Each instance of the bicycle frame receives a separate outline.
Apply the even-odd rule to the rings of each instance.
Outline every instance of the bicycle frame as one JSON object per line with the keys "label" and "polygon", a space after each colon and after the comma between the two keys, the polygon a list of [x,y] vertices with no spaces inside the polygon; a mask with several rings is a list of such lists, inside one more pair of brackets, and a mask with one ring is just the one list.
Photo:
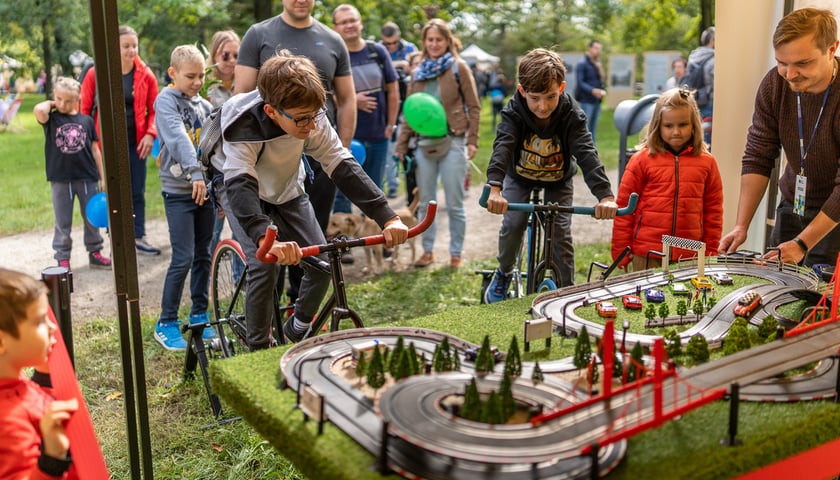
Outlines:
{"label": "bicycle frame", "polygon": [[[324,271],[329,271],[332,279],[333,291],[332,295],[325,305],[319,312],[305,338],[316,335],[324,325],[330,313],[330,332],[338,331],[341,320],[350,319],[356,328],[364,328],[363,322],[357,313],[349,307],[341,263],[341,255],[353,247],[362,246],[371,246],[385,243],[384,233],[371,236],[354,239],[338,237],[323,245],[314,245],[301,248],[303,258],[312,265]],[[261,261],[269,263],[277,263],[277,258],[268,252],[277,237],[277,228],[274,224],[267,228],[265,237],[257,252],[257,258]],[[430,201],[424,219],[408,231],[408,238],[418,235],[427,229],[432,223],[436,215],[437,206],[436,202]],[[325,265],[323,261],[315,258],[310,259],[306,257],[314,257],[322,253],[328,253],[329,264]]]}
{"label": "bicycle frame", "polygon": [[[508,210],[529,212],[529,225],[530,231],[528,241],[528,270],[526,274],[526,290],[528,294],[536,293],[541,285],[545,272],[550,269],[554,274],[555,280],[559,281],[559,267],[553,258],[554,218],[561,213],[568,213],[594,216],[596,207],[572,206],[560,205],[556,203],[539,203],[539,189],[532,189],[532,203],[508,203]],[[618,209],[616,215],[621,216],[633,213],[638,202],[638,196],[635,192],[629,197],[627,206]],[[485,185],[479,200],[480,207],[487,208],[490,191],[490,185]],[[543,228],[542,246],[539,241],[540,228]],[[537,251],[541,246],[542,252]]]}

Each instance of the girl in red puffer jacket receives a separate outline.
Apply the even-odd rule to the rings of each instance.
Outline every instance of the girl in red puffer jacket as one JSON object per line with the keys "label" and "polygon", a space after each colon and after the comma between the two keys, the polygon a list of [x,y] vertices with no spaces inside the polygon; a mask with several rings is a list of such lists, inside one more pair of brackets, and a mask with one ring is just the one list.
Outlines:
{"label": "girl in red puffer jacket", "polygon": [[[622,263],[622,267],[632,261],[634,271],[645,269],[646,255],[651,250],[662,251],[662,234],[705,242],[707,255],[716,255],[722,231],[723,199],[722,182],[716,161],[704,145],[699,110],[690,91],[684,88],[668,90],[658,99],[641,148],[629,161],[621,181],[617,201],[620,206],[626,204],[632,191],[639,194],[638,206],[633,214],[614,218],[612,255],[615,260],[629,244],[631,252]],[[694,257],[695,252],[674,247],[669,255],[672,260]]]}

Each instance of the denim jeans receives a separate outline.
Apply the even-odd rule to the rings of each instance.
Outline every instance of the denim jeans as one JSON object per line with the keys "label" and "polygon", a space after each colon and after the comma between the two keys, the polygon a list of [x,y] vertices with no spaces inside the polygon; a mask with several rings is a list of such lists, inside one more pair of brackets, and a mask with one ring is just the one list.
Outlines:
{"label": "denim jeans", "polygon": [[[499,236],[498,253],[499,268],[506,273],[513,270],[518,251],[527,228],[529,213],[508,210],[504,216]],[[574,253],[571,232],[571,214],[564,213],[555,217],[552,255],[560,270],[560,277],[558,287],[573,285],[575,268]],[[558,182],[546,187],[544,191],[543,203],[557,203],[561,205],[571,205],[573,196],[573,184],[571,180],[567,182]],[[503,190],[503,197],[510,203],[527,203],[531,201],[530,195],[533,190],[508,176],[504,179]]]}
{"label": "denim jeans", "polygon": [[587,119],[587,128],[591,135],[593,146],[596,142],[596,134],[601,108],[601,103],[580,103],[580,106],[586,115]]}
{"label": "denim jeans", "polygon": [[165,277],[162,296],[160,322],[178,321],[178,311],[187,274],[190,274],[191,315],[206,313],[208,306],[209,281],[211,266],[211,257],[210,246],[215,218],[215,212],[212,202],[206,202],[201,206],[197,205],[190,195],[162,192],[172,251],[170,263]]}
{"label": "denim jeans", "polygon": [[[425,215],[428,202],[437,199],[437,187],[439,178],[444,191],[449,222],[450,238],[449,252],[451,256],[462,256],[466,225],[466,215],[464,207],[464,184],[466,176],[465,137],[453,137],[451,147],[446,157],[438,160],[432,160],[425,157],[420,148],[416,149],[415,156],[417,167],[416,176],[419,189],[420,203],[418,210],[418,218],[422,219]],[[436,234],[437,221],[434,221],[422,235],[422,245],[425,252],[433,252]]]}
{"label": "denim jeans", "polygon": [[[362,142],[366,152],[365,159],[362,167],[377,187],[382,188],[383,180],[388,154],[388,139],[384,140],[372,142],[366,141]],[[336,212],[352,213],[351,203],[339,189],[336,194],[333,211]]]}
{"label": "denim jeans", "polygon": [[[399,162],[394,160],[394,152],[396,144],[396,140],[389,140],[385,164],[385,191],[390,195],[396,195],[399,184],[399,179],[398,177],[400,169]],[[396,133],[393,137],[396,138]]]}
{"label": "denim jeans", "polygon": [[[132,200],[134,227],[134,234],[135,238],[141,238],[145,236],[145,190],[147,175],[147,163],[146,159],[140,159],[136,151],[137,146],[134,142],[130,141],[128,150],[129,156],[129,169]],[[134,135],[130,131],[128,135]]]}
{"label": "denim jeans", "polygon": [[78,180],[70,182],[51,182],[52,200],[55,218],[54,234],[52,247],[55,251],[55,260],[70,260],[72,243],[71,235],[73,215],[74,199],[78,197],[84,225],[84,239],[85,247],[88,252],[95,252],[102,249],[104,242],[99,230],[90,223],[85,215],[87,204],[91,197],[98,192],[98,181],[93,181]]}

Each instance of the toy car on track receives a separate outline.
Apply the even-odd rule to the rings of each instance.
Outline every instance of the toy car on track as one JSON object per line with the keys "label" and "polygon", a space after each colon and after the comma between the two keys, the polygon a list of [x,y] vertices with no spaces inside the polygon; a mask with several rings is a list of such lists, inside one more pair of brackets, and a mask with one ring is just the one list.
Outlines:
{"label": "toy car on track", "polygon": [[622,302],[623,306],[627,309],[634,310],[641,310],[643,307],[641,298],[637,295],[622,295]]}
{"label": "toy car on track", "polygon": [[673,295],[679,295],[688,296],[689,292],[685,284],[681,282],[672,282],[669,286],[670,290]]}
{"label": "toy car on track", "polygon": [[665,301],[664,294],[662,290],[654,288],[650,288],[645,290],[645,297],[647,301],[660,303]]}
{"label": "toy car on track", "polygon": [[724,272],[715,272],[710,274],[710,276],[715,282],[720,285],[729,285],[733,284],[733,280],[731,276]]}
{"label": "toy car on track", "polygon": [[610,301],[600,301],[596,303],[596,310],[601,317],[608,318],[615,318],[617,315],[617,309],[614,304]]}
{"label": "toy car on track", "polygon": [[756,291],[749,291],[740,298],[733,309],[734,315],[741,317],[748,318],[761,303],[761,297]]}

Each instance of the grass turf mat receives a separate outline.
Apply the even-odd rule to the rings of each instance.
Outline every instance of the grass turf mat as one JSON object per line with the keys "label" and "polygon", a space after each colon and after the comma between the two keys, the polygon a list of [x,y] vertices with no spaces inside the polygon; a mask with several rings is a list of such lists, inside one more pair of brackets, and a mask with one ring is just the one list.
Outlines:
{"label": "grass turf mat", "polygon": [[[728,432],[729,402],[718,402],[701,408],[663,426],[630,439],[627,457],[608,478],[693,478],[716,479],[730,478],[840,437],[840,405],[826,401],[796,403],[741,403],[737,439],[744,443],[737,447],[721,446],[720,441]],[[280,358],[286,348],[276,348],[211,363],[211,377],[215,388],[228,407],[241,416],[309,478],[354,479],[384,478],[374,471],[375,458],[335,427],[327,422],[323,435],[317,436],[317,422],[304,422],[302,412],[294,409],[295,395],[293,391],[278,391]],[[512,334],[520,337],[530,298],[504,302],[504,308],[467,307],[392,325],[423,327],[446,332],[468,341],[480,344],[485,334],[490,334],[491,342],[506,350]],[[537,341],[530,354],[523,353],[523,360],[561,357],[573,353],[574,341],[554,337],[550,351],[541,351],[542,343]]]}

